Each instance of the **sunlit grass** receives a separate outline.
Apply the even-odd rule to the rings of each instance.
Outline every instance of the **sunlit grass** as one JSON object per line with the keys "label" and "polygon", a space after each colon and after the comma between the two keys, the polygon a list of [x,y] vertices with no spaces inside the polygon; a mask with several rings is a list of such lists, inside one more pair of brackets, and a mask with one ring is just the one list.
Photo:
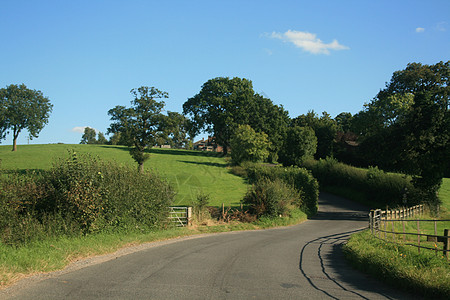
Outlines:
{"label": "sunlit grass", "polygon": [[347,257],[355,267],[378,278],[392,285],[402,288],[411,292],[423,295],[428,298],[437,298],[448,299],[450,296],[450,264],[441,254],[437,255],[432,251],[423,251],[419,254],[416,247],[410,246],[403,246],[385,242],[372,236],[368,230],[354,235],[344,247],[344,251]]}
{"label": "sunlit grass", "polygon": [[[230,173],[225,159],[216,153],[168,149],[151,149],[150,158],[144,165],[145,169],[155,172],[167,179],[177,192],[174,205],[190,205],[196,198],[199,193],[210,194],[211,206],[221,206],[223,202],[225,206],[238,206],[248,188],[244,179]],[[55,159],[67,157],[67,150],[72,149],[77,152],[84,153],[89,153],[102,159],[113,161],[123,164],[135,166],[136,164],[129,154],[127,147],[119,146],[95,145],[75,145],[54,144],[50,145],[26,145],[20,146],[17,152],[12,152],[10,146],[0,146],[0,168],[4,170],[23,170],[27,169],[42,170],[49,169]]]}

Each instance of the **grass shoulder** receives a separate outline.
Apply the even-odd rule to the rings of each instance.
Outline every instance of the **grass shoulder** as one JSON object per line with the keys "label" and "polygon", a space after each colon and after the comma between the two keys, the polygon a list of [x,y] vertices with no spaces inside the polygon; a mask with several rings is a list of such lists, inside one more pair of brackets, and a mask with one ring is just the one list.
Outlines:
{"label": "grass shoulder", "polygon": [[367,230],[353,235],[348,242],[343,248],[344,253],[346,257],[354,267],[379,279],[393,286],[419,294],[428,298],[441,299],[448,299],[450,296],[450,264],[442,254],[437,255],[432,251],[423,251],[419,254],[416,247],[387,243],[375,237]]}

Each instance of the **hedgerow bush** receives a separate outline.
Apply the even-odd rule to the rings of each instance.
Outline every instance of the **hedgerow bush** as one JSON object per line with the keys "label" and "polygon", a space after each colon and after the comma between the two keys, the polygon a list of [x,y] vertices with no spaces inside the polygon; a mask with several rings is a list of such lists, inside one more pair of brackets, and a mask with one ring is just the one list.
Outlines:
{"label": "hedgerow bush", "polygon": [[274,217],[279,216],[287,216],[294,206],[299,206],[300,198],[299,192],[292,186],[277,178],[274,180],[267,178],[261,178],[254,183],[243,199],[243,203],[247,205],[249,209],[249,212],[259,217],[264,216]]}
{"label": "hedgerow bush", "polygon": [[278,179],[295,188],[299,192],[300,200],[296,204],[308,215],[314,215],[318,209],[318,200],[319,188],[317,180],[312,175],[309,171],[303,168],[293,167],[286,167],[266,166],[254,164],[250,164],[246,166],[247,174],[250,183],[255,183],[264,178],[274,181]]}
{"label": "hedgerow bush", "polygon": [[310,170],[321,186],[324,189],[336,187],[353,190],[358,194],[363,194],[365,202],[376,207],[404,205],[404,198],[407,205],[413,205],[419,203],[420,199],[416,197],[417,193],[409,178],[400,174],[387,173],[375,167],[371,167],[367,169],[356,168],[339,162],[331,157],[325,159],[304,161],[303,166]]}
{"label": "hedgerow bush", "polygon": [[71,151],[69,159],[57,161],[49,171],[44,171],[39,174],[11,172],[0,176],[0,238],[4,243],[14,245],[49,236],[85,234],[106,230],[149,230],[165,225],[168,214],[168,206],[172,203],[174,195],[173,189],[156,175],[149,172],[139,173],[133,168],[99,160],[88,155],[80,155]]}

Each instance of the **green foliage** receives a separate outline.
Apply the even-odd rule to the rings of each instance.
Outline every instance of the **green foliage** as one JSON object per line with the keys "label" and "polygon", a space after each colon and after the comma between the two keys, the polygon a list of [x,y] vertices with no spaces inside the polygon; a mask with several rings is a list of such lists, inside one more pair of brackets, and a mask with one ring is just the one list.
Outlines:
{"label": "green foliage", "polygon": [[97,144],[108,144],[108,142],[106,138],[102,132],[99,132],[98,135]]}
{"label": "green foliage", "polygon": [[287,112],[281,107],[273,104],[271,100],[263,97],[255,93],[251,81],[246,79],[236,78],[228,78],[221,77],[212,79],[204,83],[199,93],[186,101],[183,105],[183,113],[190,118],[190,132],[191,136],[196,135],[202,131],[206,131],[211,135],[215,137],[218,144],[223,146],[226,155],[233,134],[238,125],[243,125],[248,124],[257,132],[265,132],[268,136],[272,146],[270,150],[272,153],[276,153],[280,144],[289,119]]}
{"label": "green foliage", "polygon": [[333,147],[335,138],[338,128],[336,121],[332,119],[329,113],[323,112],[321,118],[313,111],[309,111],[306,115],[302,115],[292,120],[292,125],[302,127],[309,127],[313,130],[315,135],[317,139],[317,151],[315,151],[314,156],[317,159],[321,158],[325,158],[333,155]]}
{"label": "green foliage", "polygon": [[291,210],[295,205],[299,206],[300,198],[299,192],[292,186],[277,178],[273,180],[266,178],[261,178],[255,182],[244,198],[243,203],[248,206],[250,212],[258,216],[258,217],[265,216],[271,217],[284,216],[288,215]]}
{"label": "green foliage", "polygon": [[318,209],[318,203],[319,187],[317,181],[308,170],[296,167],[270,167],[253,164],[247,166],[247,175],[250,182],[255,183],[265,178],[275,182],[278,179],[295,188],[299,192],[300,199],[294,203],[310,216],[316,214]]}
{"label": "green foliage", "polygon": [[168,111],[166,116],[162,118],[162,125],[161,125],[163,132],[160,145],[168,144],[173,148],[183,149],[188,149],[190,140],[188,137],[189,123],[187,118],[180,113]]}
{"label": "green foliage", "polygon": [[[302,165],[310,170],[321,186],[323,188],[345,187],[356,192],[356,195],[364,194],[366,203],[376,208],[380,208],[386,205],[392,206],[401,205],[413,205],[419,203],[421,199],[417,196],[417,191],[412,184],[409,178],[403,175],[387,173],[382,171],[377,168],[362,169],[353,167],[336,161],[336,159],[328,158],[317,161],[307,161]],[[361,200],[359,197],[352,200]],[[405,204],[403,200],[407,201]]]}
{"label": "green foliage", "polygon": [[343,249],[345,255],[355,267],[373,276],[390,284],[411,292],[424,296],[428,299],[447,299],[450,295],[450,264],[441,257],[434,254],[433,251],[422,251],[419,255],[417,248],[386,243],[372,236],[369,231],[364,231],[353,235]]}
{"label": "green foliage", "polygon": [[283,146],[280,151],[279,158],[279,162],[286,166],[290,166],[295,165],[300,166],[302,163],[304,161],[312,158],[316,151],[317,147],[317,139],[312,128],[308,127],[301,127],[295,126],[287,129],[286,135],[283,142]]}
{"label": "green foliage", "polygon": [[0,89],[0,142],[7,135],[11,129],[13,138],[13,151],[17,150],[16,144],[18,136],[22,130],[26,129],[28,131],[30,139],[34,137],[38,137],[38,134],[47,123],[53,106],[48,98],[43,96],[42,91],[28,89],[24,84],[18,85],[12,84],[4,88]]}
{"label": "green foliage", "polygon": [[199,193],[196,198],[196,200],[192,203],[194,218],[199,222],[203,221],[205,219],[210,217],[207,207],[210,203],[210,195],[208,194],[203,193]]}
{"label": "green foliage", "polygon": [[44,236],[75,235],[120,228],[120,229],[147,230],[163,226],[167,218],[168,207],[173,201],[174,193],[170,186],[155,175],[147,172],[139,173],[132,169],[109,162],[104,162],[92,157],[71,152],[69,159],[61,159],[49,170],[38,173],[27,173],[11,172],[0,177],[2,189],[0,191],[0,215],[5,217],[0,223],[1,240],[9,244],[25,243]]}
{"label": "green foliage", "polygon": [[441,62],[434,65],[423,65],[419,63],[408,64],[407,69],[395,72],[385,89],[381,90],[372,102],[366,105],[366,109],[358,114],[355,119],[362,124],[360,132],[363,136],[361,148],[368,163],[377,165],[386,170],[402,171],[415,176],[414,185],[426,202],[436,206],[439,202],[436,195],[443,177],[450,167],[450,113],[449,109],[450,101],[450,61],[445,63]]}
{"label": "green foliage", "polygon": [[248,125],[238,125],[238,126],[230,142],[232,150],[231,156],[234,164],[240,164],[245,161],[258,162],[264,161],[268,158],[269,154],[269,150],[270,144],[267,135],[264,133],[257,133]]}
{"label": "green foliage", "polygon": [[168,94],[153,87],[147,87],[143,86],[136,89],[132,89],[131,92],[135,99],[131,101],[132,108],[126,108],[123,106],[118,106],[108,111],[108,115],[110,115],[113,122],[108,129],[108,133],[121,133],[120,139],[127,145],[131,147],[130,154],[138,164],[138,170],[142,173],[144,162],[150,157],[145,152],[147,148],[155,145],[157,137],[162,135],[162,126],[164,117],[161,113],[165,105],[164,101],[157,101],[156,99],[168,98]]}
{"label": "green foliage", "polygon": [[85,127],[84,132],[84,133],[80,142],[80,144],[97,144],[96,133],[96,132],[93,128],[87,127]]}

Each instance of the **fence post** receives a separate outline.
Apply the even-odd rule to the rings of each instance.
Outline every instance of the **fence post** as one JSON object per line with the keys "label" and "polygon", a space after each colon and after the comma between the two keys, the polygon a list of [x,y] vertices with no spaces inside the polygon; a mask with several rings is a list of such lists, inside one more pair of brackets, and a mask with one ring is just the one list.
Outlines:
{"label": "fence post", "polygon": [[371,231],[372,236],[373,234],[373,211],[372,209],[369,213],[369,227]]}
{"label": "fence post", "polygon": [[420,254],[420,223],[418,219],[417,222],[417,231],[418,235],[417,233],[418,247],[419,245],[418,249],[418,253]]}
{"label": "fence post", "polygon": [[405,223],[403,219],[402,220],[403,234],[403,241],[406,242],[405,226]]}
{"label": "fence post", "polygon": [[187,226],[191,226],[192,224],[192,207],[188,206],[190,207],[187,207],[187,213],[186,211],[187,215],[186,215],[187,217]]}
{"label": "fence post", "polygon": [[449,258],[450,244],[450,242],[449,229],[444,229],[444,247],[445,255],[448,261]]}

